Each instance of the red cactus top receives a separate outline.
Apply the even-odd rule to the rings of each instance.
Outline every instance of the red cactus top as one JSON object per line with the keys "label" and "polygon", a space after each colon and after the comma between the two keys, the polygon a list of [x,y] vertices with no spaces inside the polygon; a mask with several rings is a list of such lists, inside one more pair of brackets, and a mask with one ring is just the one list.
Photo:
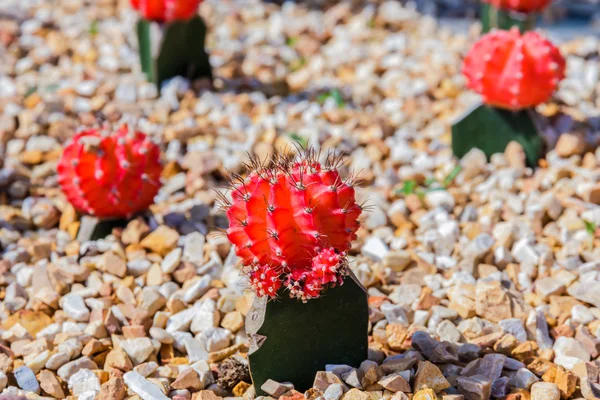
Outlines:
{"label": "red cactus top", "polygon": [[509,31],[495,30],[481,37],[479,41],[474,44],[464,60],[463,73],[467,80],[468,87],[481,94],[485,103],[497,107],[516,110],[535,106],[548,100],[565,74],[565,61],[558,48],[540,34],[536,32],[528,32],[522,35],[516,27]]}
{"label": "red cactus top", "polygon": [[185,20],[191,18],[197,13],[198,7],[202,0],[130,0],[132,7],[138,11],[142,18],[153,21],[162,22],[171,22],[177,20]]}
{"label": "red cactus top", "polygon": [[83,213],[105,218],[114,218],[127,217],[145,209],[151,204],[160,187],[160,176],[162,169],[160,162],[160,148],[141,132],[131,131],[125,126],[112,134],[94,129],[83,131],[75,135],[70,143],[64,149],[57,167],[59,183],[67,198],[77,210]]}
{"label": "red cactus top", "polygon": [[338,170],[339,160],[331,160],[324,165],[318,162],[315,153],[309,152],[296,159],[279,158],[268,167],[253,161],[247,178],[237,177],[238,182],[232,186],[232,201],[225,201],[225,206],[230,225],[226,235],[236,247],[236,251],[258,294],[274,296],[283,283],[293,296],[304,300],[316,297],[329,285],[341,282],[341,275],[344,271],[345,253],[349,248],[359,226],[358,218],[362,210],[355,200],[355,193],[351,181],[342,179]]}

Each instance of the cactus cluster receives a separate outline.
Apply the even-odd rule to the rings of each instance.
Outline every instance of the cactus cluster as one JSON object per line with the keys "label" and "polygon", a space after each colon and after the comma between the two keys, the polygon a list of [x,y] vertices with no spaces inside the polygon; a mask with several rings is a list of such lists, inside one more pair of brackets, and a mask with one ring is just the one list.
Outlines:
{"label": "cactus cluster", "polygon": [[535,106],[548,100],[565,74],[565,61],[560,52],[551,42],[536,32],[528,32],[522,35],[518,29],[514,28],[509,31],[495,30],[483,36],[472,48],[466,57],[463,68],[463,73],[467,80],[468,86],[482,96],[484,103],[496,107],[513,110],[518,110]]}
{"label": "cactus cluster", "polygon": [[170,22],[180,20],[186,20],[194,16],[197,12],[201,0],[130,0],[132,6],[145,20],[160,22]]}
{"label": "cactus cluster", "polygon": [[541,11],[550,4],[551,0],[483,0],[484,3],[487,3],[495,7],[500,9],[509,10],[527,13]]}
{"label": "cactus cluster", "polygon": [[355,202],[354,178],[343,180],[338,170],[343,160],[338,157],[329,156],[324,164],[319,163],[319,155],[313,151],[307,151],[295,156],[277,156],[268,166],[254,159],[247,165],[249,172],[246,177],[233,174],[231,200],[223,197],[222,202],[230,223],[227,233],[228,238],[236,247],[236,251],[241,260],[244,272],[249,276],[251,284],[259,296],[276,297],[283,286],[288,290],[290,297],[304,300],[318,298],[324,290],[342,283],[347,270],[346,254],[356,236],[362,207]]}
{"label": "cactus cluster", "polygon": [[141,132],[130,130],[126,125],[113,134],[107,129],[92,129],[83,131],[75,135],[70,143],[65,147],[57,168],[59,184],[68,199],[79,212],[103,218],[117,218],[128,217],[147,208],[151,204],[160,187],[160,175],[162,170],[159,147]]}

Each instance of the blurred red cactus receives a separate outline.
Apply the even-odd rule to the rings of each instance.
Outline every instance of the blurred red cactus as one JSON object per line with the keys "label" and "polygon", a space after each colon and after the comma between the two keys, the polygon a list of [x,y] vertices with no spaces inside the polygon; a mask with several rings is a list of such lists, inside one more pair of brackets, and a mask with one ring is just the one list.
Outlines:
{"label": "blurred red cactus", "polygon": [[565,61],[560,52],[552,43],[536,32],[528,32],[522,35],[516,27],[509,31],[497,30],[484,35],[472,48],[465,58],[463,69],[463,73],[467,80],[467,85],[472,89],[483,96],[484,102],[489,105],[508,109],[517,110],[535,106],[548,100],[565,74]]}
{"label": "blurred red cactus", "polygon": [[160,187],[160,176],[162,169],[160,162],[160,148],[140,132],[133,132],[124,126],[112,135],[93,129],[84,131],[75,135],[71,143],[66,146],[57,167],[59,183],[67,198],[78,211],[99,217],[110,218],[128,217],[147,208],[152,203]]}

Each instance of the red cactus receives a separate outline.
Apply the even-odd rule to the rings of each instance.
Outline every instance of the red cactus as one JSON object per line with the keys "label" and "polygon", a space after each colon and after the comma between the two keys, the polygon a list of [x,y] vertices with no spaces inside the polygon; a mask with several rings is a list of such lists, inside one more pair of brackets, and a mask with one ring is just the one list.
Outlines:
{"label": "red cactus", "polygon": [[159,22],[169,22],[177,20],[185,20],[190,18],[196,14],[201,0],[130,0],[132,7],[137,10],[144,19]]}
{"label": "red cactus", "polygon": [[160,149],[141,132],[131,132],[124,126],[112,135],[93,129],[81,132],[75,135],[72,142],[66,146],[57,167],[59,183],[68,199],[78,211],[100,217],[127,217],[148,207],[159,190],[162,167],[159,161]]}
{"label": "red cactus", "polygon": [[497,8],[508,10],[516,11],[526,13],[540,11],[547,7],[551,2],[551,0],[482,0],[486,3],[488,3]]}
{"label": "red cactus", "polygon": [[[253,284],[259,295],[266,294],[273,297],[283,281],[293,296],[304,300],[316,297],[326,287],[340,283],[345,269],[345,253],[349,248],[359,226],[358,218],[362,210],[355,200],[355,192],[350,181],[343,181],[338,171],[339,159],[332,160],[322,166],[312,151],[295,160],[279,158],[267,167],[255,161],[246,179],[237,176],[239,183],[233,186],[232,201],[223,200],[230,225],[226,235],[235,246],[237,254],[247,268]],[[276,277],[280,280],[276,285],[270,283]],[[274,289],[261,291],[264,286]]]}
{"label": "red cactus", "polygon": [[463,71],[469,87],[482,95],[485,103],[497,107],[516,110],[535,106],[548,100],[556,88],[560,80],[564,78],[565,61],[560,52],[552,43],[536,32],[528,32],[522,35],[516,27],[509,31],[497,30],[484,35],[471,49],[464,62]]}

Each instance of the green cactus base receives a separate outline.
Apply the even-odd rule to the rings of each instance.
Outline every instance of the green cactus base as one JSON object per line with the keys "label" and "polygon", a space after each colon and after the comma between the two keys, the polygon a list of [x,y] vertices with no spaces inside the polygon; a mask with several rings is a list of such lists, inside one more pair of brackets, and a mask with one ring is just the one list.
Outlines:
{"label": "green cactus base", "polygon": [[250,339],[249,363],[252,378],[257,395],[266,395],[260,388],[268,378],[280,382],[292,382],[298,391],[305,391],[312,387],[316,373],[325,369],[325,364],[345,364],[357,367],[368,357],[368,307],[366,290],[352,274],[345,279],[344,284],[329,290],[319,298],[303,302],[289,298],[286,292],[282,292],[278,299],[267,301],[263,298],[257,298],[246,318],[246,329]]}
{"label": "green cactus base", "polygon": [[212,72],[208,55],[205,50],[206,26],[201,17],[197,16],[188,20],[172,22],[165,24],[140,19],[137,25],[137,32],[141,66],[149,81],[156,83],[159,89],[162,82],[176,76],[182,76],[191,80],[203,77],[212,79]]}
{"label": "green cactus base", "polygon": [[533,110],[523,110],[517,112],[481,105],[469,112],[452,126],[452,149],[455,156],[460,158],[473,148],[479,148],[489,157],[495,153],[503,152],[510,141],[517,141],[522,145],[526,155],[527,163],[530,167],[535,167],[543,152],[543,139],[538,133],[532,117]]}
{"label": "green cactus base", "polygon": [[81,219],[81,224],[77,236],[77,240],[82,243],[91,240],[103,239],[107,236],[111,234],[114,228],[125,228],[130,220],[126,219],[101,219],[90,216],[83,216]]}
{"label": "green cactus base", "polygon": [[486,33],[494,28],[506,30],[516,27],[522,32],[534,29],[536,24],[536,13],[524,13],[500,9],[487,3],[482,3],[481,12],[482,32]]}

